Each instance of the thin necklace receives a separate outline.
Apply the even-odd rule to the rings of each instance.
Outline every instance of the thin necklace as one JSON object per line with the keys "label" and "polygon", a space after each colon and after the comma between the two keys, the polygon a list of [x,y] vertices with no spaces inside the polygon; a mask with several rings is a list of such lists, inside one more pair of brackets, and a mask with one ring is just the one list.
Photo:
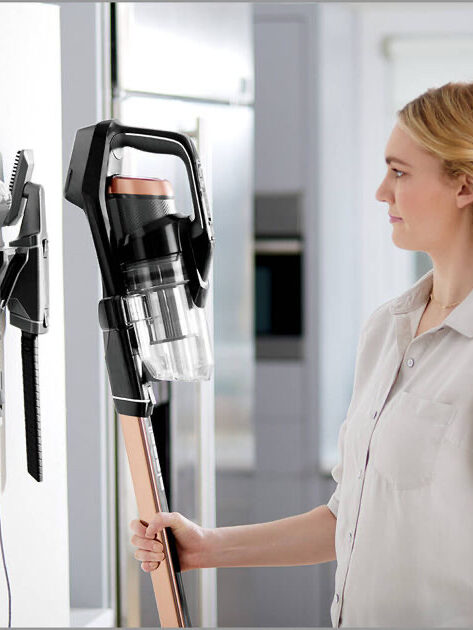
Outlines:
{"label": "thin necklace", "polygon": [[433,297],[433,293],[431,292],[429,298],[430,296],[430,300],[431,300],[438,304],[442,309],[446,309],[451,308],[459,304],[460,304],[461,300],[457,302],[447,305],[443,305],[437,300]]}

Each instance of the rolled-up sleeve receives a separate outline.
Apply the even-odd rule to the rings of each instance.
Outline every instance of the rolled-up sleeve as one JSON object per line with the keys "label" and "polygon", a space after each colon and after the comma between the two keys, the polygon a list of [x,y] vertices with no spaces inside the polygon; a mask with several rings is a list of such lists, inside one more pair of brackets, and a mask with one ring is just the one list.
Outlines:
{"label": "rolled-up sleeve", "polygon": [[341,482],[343,471],[343,456],[345,436],[347,424],[347,418],[345,420],[340,428],[338,439],[338,461],[331,471],[331,474],[334,480],[337,484],[336,488],[327,504],[327,505],[336,518],[337,517],[340,498]]}

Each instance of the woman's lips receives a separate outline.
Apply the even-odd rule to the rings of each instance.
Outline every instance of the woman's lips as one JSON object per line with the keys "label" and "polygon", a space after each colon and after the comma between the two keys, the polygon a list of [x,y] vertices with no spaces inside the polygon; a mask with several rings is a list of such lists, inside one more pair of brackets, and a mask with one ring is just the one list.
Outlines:
{"label": "woman's lips", "polygon": [[391,223],[398,222],[402,221],[403,219],[399,217],[396,217],[392,215],[389,215],[389,219]]}

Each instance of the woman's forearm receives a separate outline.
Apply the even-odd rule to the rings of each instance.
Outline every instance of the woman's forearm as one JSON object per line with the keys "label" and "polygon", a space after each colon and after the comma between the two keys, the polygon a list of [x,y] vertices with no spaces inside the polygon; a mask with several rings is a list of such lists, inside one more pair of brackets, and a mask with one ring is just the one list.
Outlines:
{"label": "woman's forearm", "polygon": [[283,566],[316,564],[335,560],[335,538],[336,518],[326,505],[321,505],[309,512],[270,522],[228,527],[222,527],[206,530],[204,548],[201,560],[201,567]]}

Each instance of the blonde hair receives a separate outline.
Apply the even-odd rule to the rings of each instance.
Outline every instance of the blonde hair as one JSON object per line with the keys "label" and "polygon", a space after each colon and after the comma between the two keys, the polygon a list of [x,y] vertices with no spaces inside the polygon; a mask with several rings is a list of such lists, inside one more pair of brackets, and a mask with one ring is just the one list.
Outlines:
{"label": "blonde hair", "polygon": [[397,112],[399,126],[428,151],[438,157],[442,162],[445,174],[452,178],[465,174],[473,177],[473,83],[450,82],[438,88],[431,88],[405,105],[402,109]]}

